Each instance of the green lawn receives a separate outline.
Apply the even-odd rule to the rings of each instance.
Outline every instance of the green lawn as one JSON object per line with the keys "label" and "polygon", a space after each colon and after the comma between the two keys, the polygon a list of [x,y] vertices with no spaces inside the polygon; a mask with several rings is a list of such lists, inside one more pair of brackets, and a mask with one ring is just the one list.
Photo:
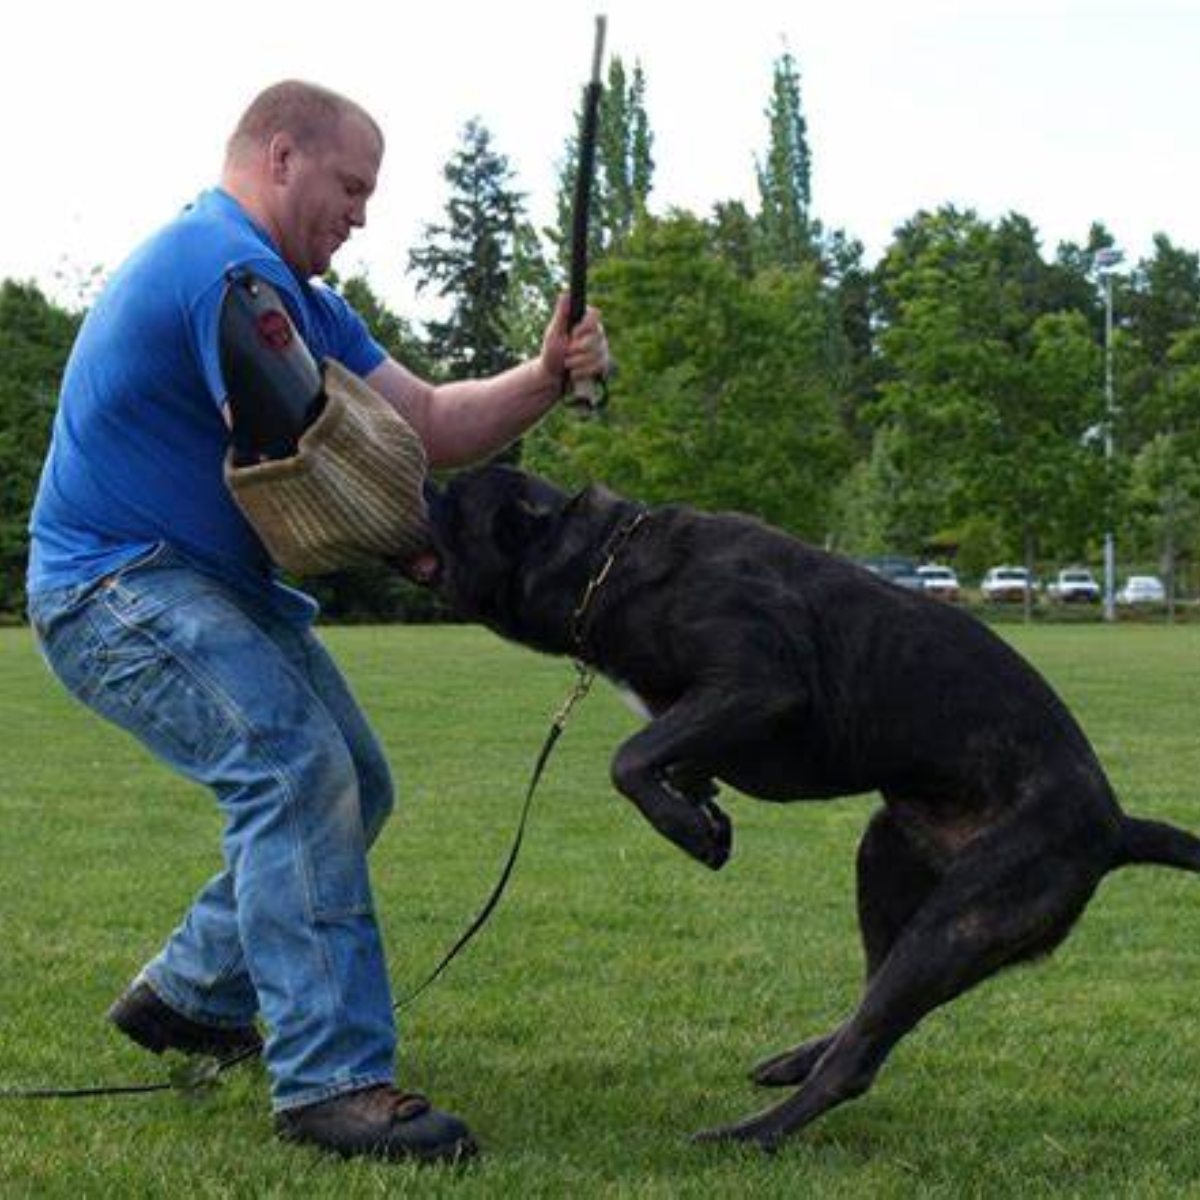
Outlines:
{"label": "green lawn", "polygon": [[[1128,870],[1110,878],[1068,944],[1046,965],[1009,972],[934,1016],[899,1048],[871,1095],[835,1111],[770,1158],[750,1150],[688,1145],[690,1130],[750,1112],[765,1100],[743,1077],[756,1058],[832,1026],[857,998],[861,969],[853,902],[853,853],[871,802],[782,807],[730,798],[737,852],[725,872],[712,876],[653,835],[607,785],[608,753],[635,719],[603,687],[577,712],[551,764],[514,886],[488,930],[403,1020],[402,1080],[467,1116],[485,1145],[485,1158],[463,1173],[335,1161],[278,1144],[271,1134],[264,1078],[248,1068],[204,1104],[170,1096],[0,1105],[0,1195],[146,1197],[448,1195],[514,1197],[1155,1195],[1200,1193],[1200,878],[1161,869]],[[166,772],[60,692],[20,629],[0,632],[0,1085],[152,1078],[162,1069],[107,1028],[103,1011],[216,866],[218,821],[209,798]],[[500,870],[535,751],[572,678],[569,666],[505,646],[478,629],[333,629],[327,634],[385,740],[401,782],[404,805],[374,855],[375,884],[397,987],[419,980],[471,917]],[[1063,693],[1092,737],[1128,809],[1200,829],[1200,627],[1175,628],[1039,627],[1006,631]]]}

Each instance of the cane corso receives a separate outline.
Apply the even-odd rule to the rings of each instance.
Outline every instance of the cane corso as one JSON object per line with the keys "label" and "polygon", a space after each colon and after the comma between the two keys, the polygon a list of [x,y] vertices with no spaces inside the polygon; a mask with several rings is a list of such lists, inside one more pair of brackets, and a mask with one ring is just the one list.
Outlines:
{"label": "cane corso", "polygon": [[797,1088],[781,1104],[699,1138],[755,1141],[766,1148],[869,1087],[891,1050],[925,1015],[1006,966],[1046,954],[1065,938],[1107,872],[1135,862],[1200,871],[1200,840],[1169,825],[1125,816],[1084,733],[1039,673],[981,623],[943,601],[912,593],[751,518],[672,505],[646,510],[595,485],[573,495],[514,468],[491,466],[460,474],[443,490],[427,490],[440,590],[462,615],[541,652],[579,656],[641,699],[651,719],[615,752],[612,780],[655,829],[705,866],[719,870],[731,853],[731,824],[715,801],[718,782],[767,801],[820,799],[878,791],[882,798],[857,851],[857,898],[868,980],[860,1004],[841,1028],[763,1061],[751,1073],[758,1085]]}

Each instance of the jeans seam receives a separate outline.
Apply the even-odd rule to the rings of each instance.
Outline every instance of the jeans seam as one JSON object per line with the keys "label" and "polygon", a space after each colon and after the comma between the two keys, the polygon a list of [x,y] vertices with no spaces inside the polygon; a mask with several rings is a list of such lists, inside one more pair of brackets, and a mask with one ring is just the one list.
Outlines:
{"label": "jeans seam", "polygon": [[323,972],[326,989],[332,1002],[332,1017],[339,1020],[343,1014],[340,990],[337,984],[335,967],[330,957],[327,941],[316,928],[318,924],[316,899],[309,857],[304,851],[302,832],[299,828],[299,813],[293,788],[287,783],[289,829],[291,833],[293,862],[298,869],[298,874],[303,883],[307,913],[323,966]]}

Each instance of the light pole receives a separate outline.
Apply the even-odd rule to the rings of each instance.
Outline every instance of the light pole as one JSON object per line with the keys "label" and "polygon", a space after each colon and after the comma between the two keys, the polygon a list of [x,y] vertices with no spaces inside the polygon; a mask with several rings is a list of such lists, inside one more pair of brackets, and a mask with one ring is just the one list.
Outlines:
{"label": "light pole", "polygon": [[1105,331],[1104,348],[1105,370],[1105,437],[1104,441],[1106,470],[1106,526],[1104,538],[1104,618],[1108,623],[1116,620],[1115,595],[1115,552],[1113,488],[1114,432],[1115,412],[1113,377],[1113,270],[1123,259],[1122,252],[1114,248],[1104,248],[1095,252],[1094,261],[1104,286],[1105,304]]}

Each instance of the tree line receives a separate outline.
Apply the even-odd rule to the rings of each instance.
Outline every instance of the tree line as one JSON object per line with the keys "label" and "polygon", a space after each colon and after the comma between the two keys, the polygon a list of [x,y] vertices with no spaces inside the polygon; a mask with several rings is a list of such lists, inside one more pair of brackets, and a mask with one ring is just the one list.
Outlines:
{"label": "tree line", "polygon": [[[593,212],[591,298],[602,307],[616,365],[609,406],[598,419],[558,410],[507,455],[570,486],[598,480],[651,503],[675,500],[753,513],[817,543],[853,556],[887,552],[952,558],[968,578],[999,562],[1096,562],[1105,530],[1115,528],[1122,561],[1155,564],[1170,584],[1200,556],[1200,256],[1159,233],[1149,256],[1104,279],[1105,255],[1115,240],[1101,221],[1092,222],[1085,240],[1044,251],[1034,223],[1017,212],[992,220],[951,204],[907,218],[873,266],[852,233],[824,223],[813,213],[810,156],[798,64],[787,52],[773,64],[761,151],[755,156],[757,203],[719,202],[707,213],[653,210],[654,144],[644,71],[612,58],[602,103]],[[421,292],[438,298],[443,315],[422,325],[390,310],[365,277],[337,281],[389,352],[425,377],[440,380],[497,372],[535,351],[555,296],[566,280],[576,138],[563,145],[554,227],[535,228],[514,170],[481,119],[468,120],[444,170],[448,201],[404,263]],[[61,308],[30,283],[0,284],[0,611],[20,606],[28,510],[52,418],[58,379],[82,313]],[[436,617],[433,603],[381,570],[320,581],[316,587],[330,614],[347,618]],[[1111,289],[1112,337],[1106,338],[1106,288]],[[1106,367],[1111,367],[1113,406],[1106,404]]]}

